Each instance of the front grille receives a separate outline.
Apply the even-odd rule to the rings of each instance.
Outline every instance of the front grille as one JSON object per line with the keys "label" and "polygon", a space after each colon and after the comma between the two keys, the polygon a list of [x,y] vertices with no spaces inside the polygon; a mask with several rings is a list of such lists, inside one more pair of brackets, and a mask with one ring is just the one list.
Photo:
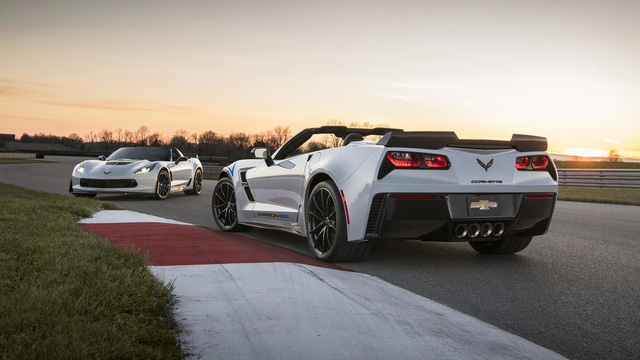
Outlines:
{"label": "front grille", "polygon": [[117,162],[106,162],[106,165],[127,165],[132,163],[130,162],[119,162],[115,161]]}
{"label": "front grille", "polygon": [[80,183],[80,187],[103,188],[132,188],[137,186],[136,180],[132,179],[115,179],[111,180],[93,179],[81,178]]}
{"label": "front grille", "polygon": [[366,235],[375,235],[378,225],[381,211],[383,207],[386,194],[377,194],[373,198],[366,229]]}

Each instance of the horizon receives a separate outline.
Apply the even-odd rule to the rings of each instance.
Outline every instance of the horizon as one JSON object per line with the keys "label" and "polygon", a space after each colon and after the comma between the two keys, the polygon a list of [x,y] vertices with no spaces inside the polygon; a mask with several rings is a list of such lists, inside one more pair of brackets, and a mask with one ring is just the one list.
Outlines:
{"label": "horizon", "polygon": [[68,0],[34,5],[28,2],[6,2],[0,15],[0,122],[0,132],[20,135],[40,133],[65,136],[118,128],[134,130],[145,124],[153,132],[169,135],[184,128],[189,133],[211,130],[219,134],[265,132],[277,126],[289,126],[294,134],[304,128],[320,126],[333,119],[348,124],[352,122],[382,124],[407,130],[455,131],[460,138],[509,139],[513,133],[546,136],[550,152],[578,156],[605,156],[613,149],[623,158],[640,158],[640,28],[634,14],[640,13],[640,2],[567,1],[524,3],[505,1],[401,2],[359,1],[306,4],[293,1],[278,1],[269,3],[198,1],[175,3],[137,1],[123,4],[104,1],[82,2]]}

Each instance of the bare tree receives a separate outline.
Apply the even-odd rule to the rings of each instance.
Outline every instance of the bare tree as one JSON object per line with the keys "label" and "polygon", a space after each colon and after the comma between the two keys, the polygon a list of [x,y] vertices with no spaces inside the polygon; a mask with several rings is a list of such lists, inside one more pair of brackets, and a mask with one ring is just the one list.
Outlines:
{"label": "bare tree", "polygon": [[275,146],[277,148],[281,147],[289,138],[291,135],[291,131],[289,127],[289,126],[284,127],[282,126],[278,126],[273,129]]}
{"label": "bare tree", "polygon": [[113,142],[113,133],[112,131],[105,128],[100,132],[99,137],[100,141],[104,142],[106,144]]}
{"label": "bare tree", "polygon": [[143,145],[147,145],[147,136],[149,132],[149,130],[147,126],[145,125],[141,125],[136,132],[138,136],[138,142]]}
{"label": "bare tree", "polygon": [[123,129],[121,128],[117,128],[114,132],[116,142],[117,142],[119,146],[122,142],[123,138]]}

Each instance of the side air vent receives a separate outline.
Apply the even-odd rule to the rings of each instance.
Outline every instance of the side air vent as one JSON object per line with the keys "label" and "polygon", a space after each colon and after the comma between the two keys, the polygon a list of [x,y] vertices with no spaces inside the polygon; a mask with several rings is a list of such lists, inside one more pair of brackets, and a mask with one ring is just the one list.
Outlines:
{"label": "side air vent", "polygon": [[248,184],[246,177],[246,173],[248,169],[240,172],[241,183],[249,201],[253,202],[255,201]]}
{"label": "side air vent", "polygon": [[366,230],[366,236],[375,236],[377,230],[381,212],[383,207],[386,194],[378,194],[374,196],[371,206],[367,225]]}

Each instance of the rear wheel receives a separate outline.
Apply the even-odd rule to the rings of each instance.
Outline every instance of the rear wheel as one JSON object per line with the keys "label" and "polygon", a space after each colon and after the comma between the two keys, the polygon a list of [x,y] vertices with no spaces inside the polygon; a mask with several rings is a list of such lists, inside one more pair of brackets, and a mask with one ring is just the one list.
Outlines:
{"label": "rear wheel", "polygon": [[346,262],[359,260],[369,252],[372,246],[370,242],[352,243],[347,241],[347,228],[344,205],[334,182],[330,181],[323,181],[315,186],[307,202],[306,211],[307,239],[312,253],[321,260],[329,262]]}
{"label": "rear wheel", "polygon": [[171,180],[168,171],[162,169],[158,174],[156,184],[155,199],[165,200],[170,193],[171,189]]}
{"label": "rear wheel", "polygon": [[527,247],[533,238],[532,236],[523,236],[511,235],[499,240],[484,242],[486,241],[469,242],[472,248],[482,254],[496,255],[501,254],[512,254],[521,251]]}
{"label": "rear wheel", "polygon": [[213,217],[216,224],[222,231],[237,232],[248,230],[251,227],[239,224],[238,219],[235,192],[233,184],[229,178],[223,178],[218,181],[214,189],[212,200],[212,207]]}
{"label": "rear wheel", "polygon": [[185,190],[184,193],[188,195],[198,195],[200,194],[202,189],[203,175],[201,170],[197,169],[194,176],[193,181],[193,188],[190,190]]}

